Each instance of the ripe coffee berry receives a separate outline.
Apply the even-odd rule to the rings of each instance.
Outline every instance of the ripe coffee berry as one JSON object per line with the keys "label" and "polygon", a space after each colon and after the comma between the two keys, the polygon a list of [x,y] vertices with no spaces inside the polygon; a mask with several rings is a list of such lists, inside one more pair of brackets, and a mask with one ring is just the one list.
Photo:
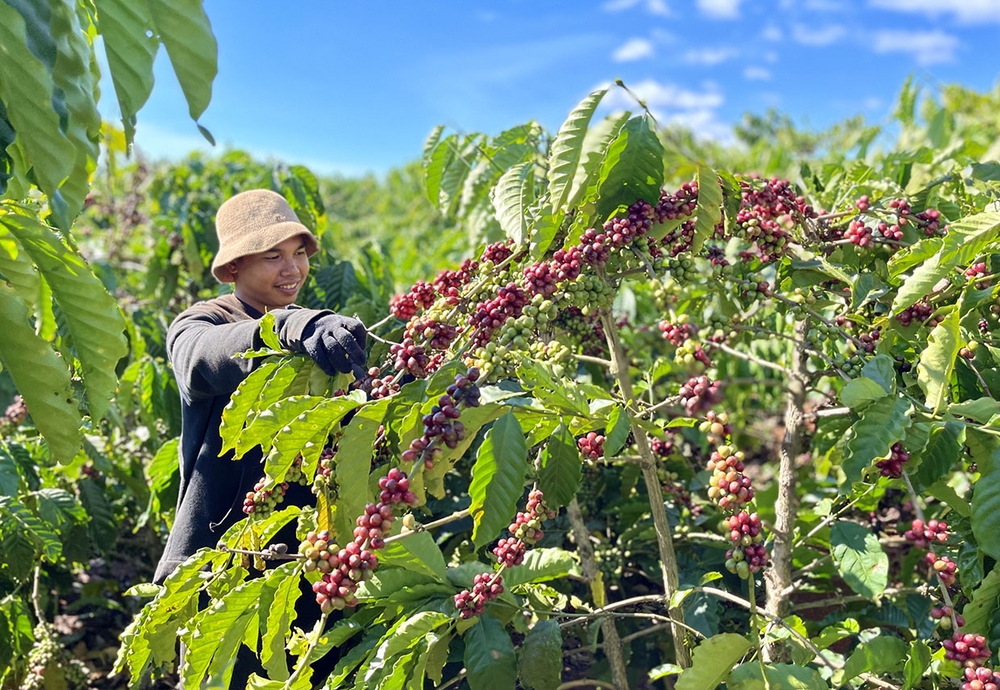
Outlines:
{"label": "ripe coffee berry", "polygon": [[904,537],[918,547],[926,549],[930,544],[935,542],[940,543],[946,542],[948,538],[948,524],[942,521],[930,520],[925,524],[922,520],[917,519],[912,522],[911,528],[904,533]]}
{"label": "ripe coffee berry", "polygon": [[963,633],[957,630],[951,638],[943,641],[942,646],[946,651],[945,658],[956,661],[969,668],[979,667],[981,661],[985,661],[990,657],[991,653],[983,636],[970,633]]}
{"label": "ripe coffee berry", "polygon": [[891,478],[900,478],[902,474],[903,465],[909,461],[910,455],[903,447],[901,443],[897,442],[890,448],[890,454],[888,458],[877,462],[876,465],[882,475]]}
{"label": "ripe coffee berry", "polygon": [[578,448],[585,459],[595,461],[604,456],[604,450],[605,436],[590,431],[589,433],[577,440]]}

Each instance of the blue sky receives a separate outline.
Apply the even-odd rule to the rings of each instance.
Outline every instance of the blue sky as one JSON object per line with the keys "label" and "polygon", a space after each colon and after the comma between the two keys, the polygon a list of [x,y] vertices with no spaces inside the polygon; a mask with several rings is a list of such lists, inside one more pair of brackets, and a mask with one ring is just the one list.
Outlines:
{"label": "blue sky", "polygon": [[[907,75],[931,92],[940,84],[956,82],[980,90],[996,88],[1000,74],[1000,0],[688,0],[541,0],[404,2],[312,0],[279,3],[260,0],[204,0],[219,46],[219,70],[211,104],[201,120],[220,144],[311,167],[320,174],[379,174],[419,157],[425,136],[439,122],[457,131],[495,133],[533,119],[554,132],[579,100],[596,88],[619,77],[647,103],[662,122],[681,121],[703,136],[725,139],[744,113],[777,108],[803,126],[821,128],[858,113],[880,123],[890,110]],[[152,97],[139,115],[136,146],[154,158],[183,156],[195,147],[209,149],[188,117],[186,104],[161,48],[156,67],[157,81]],[[626,95],[619,88],[606,99],[610,107],[635,109]],[[102,108],[109,119],[118,117],[109,83]]]}

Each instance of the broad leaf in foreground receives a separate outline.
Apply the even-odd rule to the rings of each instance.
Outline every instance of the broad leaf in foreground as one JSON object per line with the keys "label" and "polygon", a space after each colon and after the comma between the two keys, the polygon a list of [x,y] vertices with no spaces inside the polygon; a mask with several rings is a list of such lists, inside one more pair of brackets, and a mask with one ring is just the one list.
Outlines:
{"label": "broad leaf in foreground", "polygon": [[473,541],[477,548],[498,537],[502,529],[512,522],[517,509],[517,503],[524,490],[524,481],[528,468],[526,459],[528,450],[523,432],[512,411],[496,421],[486,436],[477,456],[476,462],[472,470],[472,480],[469,489],[471,500],[470,512],[474,522]]}
{"label": "broad leaf in foreground", "polygon": [[691,666],[682,673],[675,686],[676,690],[715,690],[729,675],[732,669],[750,649],[752,645],[745,637],[732,633],[722,633],[702,641],[693,653]]}
{"label": "broad leaf in foreground", "polygon": [[472,690],[514,690],[517,678],[515,652],[509,636],[500,622],[489,615],[480,616],[479,622],[468,630],[464,635],[465,647],[464,661],[467,672],[466,680]]}
{"label": "broad leaf in foreground", "polygon": [[888,556],[884,553],[876,535],[864,527],[853,522],[839,521],[831,529],[831,542],[834,561],[842,577],[855,592],[871,599],[881,598],[887,584],[888,576]]}

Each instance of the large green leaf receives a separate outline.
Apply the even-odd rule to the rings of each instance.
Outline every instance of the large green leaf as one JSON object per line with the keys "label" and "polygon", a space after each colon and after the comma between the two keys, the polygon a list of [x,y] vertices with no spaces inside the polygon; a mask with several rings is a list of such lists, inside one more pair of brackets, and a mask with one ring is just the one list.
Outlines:
{"label": "large green leaf", "polygon": [[925,393],[927,406],[935,413],[949,401],[951,380],[957,355],[962,343],[959,331],[960,310],[955,309],[944,318],[928,335],[928,345],[921,353],[917,369],[917,378],[920,386]]}
{"label": "large green leaf", "polygon": [[471,501],[470,512],[474,522],[473,541],[477,548],[498,537],[502,529],[510,523],[516,513],[518,501],[524,490],[524,481],[528,469],[526,440],[519,424],[512,411],[496,421],[486,436],[478,452],[476,462],[472,470],[472,479],[469,489]]}
{"label": "large green leaf", "polygon": [[338,489],[337,509],[335,519],[337,535],[345,541],[352,535],[357,516],[361,514],[369,500],[368,482],[375,439],[391,399],[384,399],[367,405],[355,415],[345,430],[339,442],[334,475]]}
{"label": "large green leaf", "polygon": [[853,522],[839,520],[831,529],[831,544],[834,561],[841,576],[854,591],[863,596],[877,600],[882,596],[888,581],[888,557],[883,550],[876,535],[864,527]]}
{"label": "large green leaf", "polygon": [[[596,125],[587,130],[581,149],[581,158],[574,175],[571,187],[565,202],[567,209],[573,209],[586,197],[590,197],[596,190],[602,164],[609,147],[630,117],[629,112],[625,112],[609,116]],[[590,219],[584,219],[585,223]]]}
{"label": "large green leaf", "polygon": [[564,205],[570,195],[571,185],[583,156],[583,147],[590,122],[597,107],[608,89],[601,89],[591,93],[573,109],[566,121],[562,124],[552,144],[550,152],[548,173],[550,204],[556,212],[565,212]]}
{"label": "large green leaf", "polygon": [[758,660],[740,665],[735,668],[726,682],[728,690],[829,690],[829,686],[822,678],[818,671],[814,669],[786,664],[761,664]]}
{"label": "large green leaf", "polygon": [[874,402],[864,410],[860,417],[851,427],[851,434],[847,443],[843,463],[843,470],[846,476],[845,489],[849,489],[852,483],[859,480],[863,469],[869,466],[873,460],[887,455],[891,445],[902,439],[910,421],[907,415],[910,408],[909,404],[904,398],[887,396]]}
{"label": "large green leaf", "polygon": [[440,139],[441,127],[434,130],[425,145],[424,154],[424,181],[427,199],[436,207],[440,197],[441,183],[448,167],[454,158],[458,139],[454,133],[443,139]]}
{"label": "large green leaf", "polygon": [[52,459],[62,463],[68,463],[76,454],[81,442],[79,431],[80,417],[72,391],[69,371],[62,360],[45,341],[38,337],[29,324],[28,308],[10,287],[0,282],[0,330],[4,335],[0,340],[0,359],[29,408],[33,421],[46,440]]}
{"label": "large green leaf", "polygon": [[[76,147],[63,131],[58,114],[53,106],[54,84],[51,69],[30,50],[27,41],[28,28],[22,15],[9,4],[0,2],[0,45],[5,53],[0,62],[0,98],[6,107],[9,122],[17,133],[18,143],[23,147],[40,190],[51,196],[72,172],[76,158]],[[47,26],[31,26],[30,33],[48,35],[50,30]]]}
{"label": "large green leaf", "polygon": [[1000,444],[994,436],[980,433],[973,434],[971,428],[967,436],[967,442],[972,450],[973,458],[977,464],[980,477],[975,483],[973,493],[971,522],[973,533],[981,549],[995,559],[1000,560]]}
{"label": "large green leaf", "polygon": [[294,575],[298,564],[291,561],[275,569],[269,574],[267,583],[261,593],[266,593],[266,600],[263,595],[258,612],[260,619],[258,623],[261,635],[261,646],[260,659],[270,678],[282,680],[286,680],[289,674],[284,649],[291,631],[291,625],[295,611],[295,604],[301,592],[299,586],[299,577]]}
{"label": "large green leaf", "polygon": [[18,240],[36,264],[50,287],[72,339],[76,354],[80,360],[91,418],[98,421],[104,414],[117,385],[115,370],[118,361],[129,352],[124,334],[125,324],[117,304],[79,254],[64,243],[51,229],[34,219],[15,213],[0,214],[0,220]]}
{"label": "large green leaf", "polygon": [[924,672],[929,668],[931,661],[931,653],[927,644],[924,640],[918,639],[912,641],[910,647],[910,653],[904,665],[904,683],[903,690],[907,690],[918,687]]}
{"label": "large green leaf", "polygon": [[52,525],[41,519],[17,499],[6,496],[0,496],[0,532],[5,542],[13,532],[19,532],[29,539],[34,545],[38,553],[42,554],[49,562],[55,562],[61,554],[61,543]]}
{"label": "large green leaf", "polygon": [[608,421],[606,427],[606,436],[604,448],[606,457],[613,457],[618,455],[624,447],[632,431],[629,415],[621,405],[614,404],[608,417]]}
{"label": "large green leaf", "polygon": [[90,188],[90,177],[96,167],[98,155],[102,121],[97,109],[98,89],[98,73],[91,70],[93,48],[81,22],[75,1],[59,0],[51,3],[51,29],[57,52],[52,74],[57,92],[61,92],[68,114],[63,129],[76,148],[74,169],[59,189],[59,199],[51,199],[52,215],[63,230],[68,231],[72,221],[80,211]]}
{"label": "large green leaf", "polygon": [[111,76],[120,110],[127,144],[131,145],[135,131],[136,115],[147,101],[153,87],[154,80],[153,65],[160,42],[155,34],[152,14],[148,2],[136,2],[129,0],[95,0],[99,30],[102,35]]}
{"label": "large green leaf", "polygon": [[390,542],[379,555],[380,563],[401,568],[430,577],[439,582],[447,581],[447,565],[440,549],[429,532],[419,532],[419,533],[407,535],[406,538]]}
{"label": "large green leaf", "polygon": [[504,573],[504,583],[507,588],[511,588],[520,584],[529,583],[539,583],[559,579],[580,573],[574,554],[559,548],[533,548],[526,552],[524,560],[521,565],[510,567]]}
{"label": "large green leaf", "polygon": [[465,648],[464,662],[467,673],[466,679],[471,690],[514,690],[517,678],[515,655],[513,645],[502,624],[491,616],[485,615],[464,634]]}
{"label": "large green leaf", "polygon": [[533,163],[525,162],[511,167],[501,176],[492,193],[492,201],[497,219],[506,236],[511,239],[516,247],[524,247],[528,238],[528,221],[527,212],[534,199],[534,184]]}
{"label": "large green leaf", "polygon": [[733,633],[723,633],[704,640],[693,652],[692,665],[681,674],[675,686],[677,690],[715,690],[729,675],[732,669],[753,645],[744,637]]}
{"label": "large green leaf", "polygon": [[[327,399],[319,396],[298,395],[281,399],[260,411],[239,437],[236,447],[236,455],[241,456],[256,446],[261,446],[263,453],[269,451],[279,431],[304,420],[317,408],[322,404],[326,404]],[[314,433],[306,433],[305,440],[311,439]],[[357,402],[350,400],[356,406]],[[342,415],[348,410],[343,410]]]}
{"label": "large green leaf", "polygon": [[217,73],[217,44],[201,0],[148,0],[159,37],[166,49],[172,65],[188,104],[191,118],[197,121],[205,110],[211,99],[213,81]]}
{"label": "large green leaf", "polygon": [[[357,398],[346,397],[322,398],[315,406],[307,407],[297,416],[279,430],[273,440],[272,451],[265,459],[265,473],[277,483],[281,483],[298,454],[317,460],[333,427],[361,403]],[[303,462],[303,472],[315,463],[314,462]]]}
{"label": "large green leaf", "polygon": [[240,382],[230,401],[222,411],[220,429],[222,443],[221,454],[235,448],[239,438],[247,424],[252,422],[258,411],[262,392],[274,376],[281,370],[288,368],[293,359],[289,357],[284,359],[266,361]]}
{"label": "large green leaf", "polygon": [[518,675],[521,685],[528,690],[556,690],[562,681],[563,656],[562,651],[562,633],[557,621],[549,619],[537,622],[528,632],[521,647],[518,660]]}
{"label": "large green leaf", "polygon": [[711,168],[701,164],[698,169],[698,196],[696,212],[697,216],[691,250],[692,254],[699,252],[705,241],[711,237],[714,232],[715,228],[722,219],[722,212],[723,194],[717,173]]}
{"label": "large green leaf", "polygon": [[542,452],[538,474],[538,484],[545,497],[546,504],[554,509],[569,503],[580,487],[582,475],[582,460],[574,438],[565,425],[560,424],[549,438]]}
{"label": "large green leaf", "polygon": [[888,635],[880,635],[858,645],[845,664],[843,682],[848,681],[863,673],[882,673],[900,668],[907,656],[907,644],[899,638]]}
{"label": "large green leaf", "polygon": [[621,205],[627,206],[642,198],[651,204],[657,203],[664,180],[664,150],[648,114],[629,119],[609,148],[603,162],[598,185],[599,202],[598,207],[599,216],[604,217],[612,213]]}
{"label": "large green leaf", "polygon": [[27,305],[32,308],[36,307],[43,298],[43,282],[31,258],[6,227],[0,224],[0,273]]}
{"label": "large green leaf", "polygon": [[217,654],[221,653],[229,640],[241,640],[245,631],[251,620],[256,615],[262,588],[266,581],[263,577],[241,583],[209,607],[199,612],[188,624],[188,632],[181,637],[187,647],[183,665],[180,670],[185,687],[199,687]]}
{"label": "large green leaf", "polygon": [[955,420],[950,420],[942,424],[937,424],[931,428],[929,439],[924,448],[919,452],[920,464],[918,468],[911,476],[918,491],[935,483],[949,472],[962,455],[964,447],[966,426],[964,422]]}

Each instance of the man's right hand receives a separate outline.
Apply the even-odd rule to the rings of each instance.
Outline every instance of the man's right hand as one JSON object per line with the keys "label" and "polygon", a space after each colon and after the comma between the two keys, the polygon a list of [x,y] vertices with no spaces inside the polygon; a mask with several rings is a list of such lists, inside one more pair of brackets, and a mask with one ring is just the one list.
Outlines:
{"label": "man's right hand", "polygon": [[303,330],[301,343],[303,351],[310,356],[324,372],[331,376],[341,373],[349,373],[359,368],[363,369],[366,363],[364,346],[368,337],[364,326],[360,320],[331,313],[327,313],[315,319]]}

